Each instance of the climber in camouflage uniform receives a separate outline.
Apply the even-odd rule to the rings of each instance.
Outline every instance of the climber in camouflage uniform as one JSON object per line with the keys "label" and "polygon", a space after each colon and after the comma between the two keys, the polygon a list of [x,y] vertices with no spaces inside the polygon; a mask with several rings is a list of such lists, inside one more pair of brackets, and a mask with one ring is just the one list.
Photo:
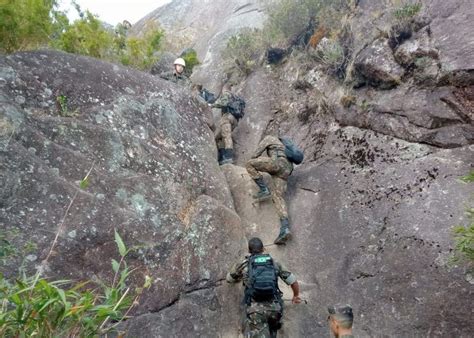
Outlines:
{"label": "climber in camouflage uniform", "polygon": [[[281,297],[281,293],[277,287],[278,296],[272,301],[255,301],[254,299],[245,297],[243,302],[245,307],[245,316],[243,328],[245,337],[266,338],[276,337],[277,330],[281,327],[281,322],[283,311],[283,303]],[[249,240],[248,245],[250,255],[242,261],[235,264],[228,273],[226,279],[228,283],[236,283],[242,281],[246,289],[246,296],[251,283],[249,280],[249,261],[256,256],[269,256],[264,254],[264,247],[262,241],[258,238],[253,238]],[[291,286],[293,293],[292,303],[296,304],[301,302],[299,295],[299,285],[294,275],[278,262],[272,260],[274,270],[278,277],[283,280],[286,284]]]}
{"label": "climber in camouflage uniform", "polygon": [[186,64],[184,59],[182,58],[177,58],[174,62],[174,70],[169,72],[167,72],[160,74],[160,77],[166,80],[168,80],[178,84],[189,86],[191,82],[186,74],[185,70]]}
{"label": "climber in camouflage uniform", "polygon": [[353,313],[351,305],[336,305],[334,306],[329,306],[328,309],[329,316],[328,317],[328,323],[331,331],[335,338],[354,338],[352,333],[353,317]]}
{"label": "climber in camouflage uniform", "polygon": [[238,124],[238,119],[231,114],[228,108],[233,99],[233,95],[231,91],[231,85],[227,83],[222,87],[222,92],[218,99],[212,104],[212,108],[220,108],[222,112],[222,115],[215,132],[215,138],[218,149],[218,160],[220,165],[231,163],[233,163],[233,147],[232,132]]}
{"label": "climber in camouflage uniform", "polygon": [[[256,183],[260,189],[258,193],[253,197],[257,200],[261,201],[272,198],[280,219],[280,233],[273,243],[278,244],[285,244],[291,237],[291,233],[289,227],[288,212],[284,197],[287,187],[287,180],[293,169],[293,164],[287,158],[285,154],[285,146],[278,137],[268,135],[260,142],[257,149],[250,160],[246,163],[246,169],[250,176]],[[261,172],[267,172],[272,176],[273,184],[273,188],[271,192],[265,183]],[[265,151],[267,156],[261,156]]]}

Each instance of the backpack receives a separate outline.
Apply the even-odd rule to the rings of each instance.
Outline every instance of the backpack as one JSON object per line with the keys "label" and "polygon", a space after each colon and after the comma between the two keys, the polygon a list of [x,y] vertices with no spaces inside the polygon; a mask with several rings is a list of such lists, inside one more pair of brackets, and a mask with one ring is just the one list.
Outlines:
{"label": "backpack", "polygon": [[232,99],[227,106],[227,112],[231,113],[237,120],[241,119],[244,115],[246,113],[244,112],[246,104],[244,100],[240,97],[233,94],[232,95]]}
{"label": "backpack", "polygon": [[280,138],[280,141],[284,144],[285,148],[285,154],[288,160],[293,163],[296,164],[300,164],[303,162],[304,156],[303,151],[300,149],[298,147],[293,141],[287,138]]}
{"label": "backpack", "polygon": [[206,89],[202,89],[199,94],[206,102],[211,104],[215,102],[216,100],[216,98],[214,94]]}
{"label": "backpack", "polygon": [[246,284],[245,297],[245,304],[250,305],[252,300],[258,302],[279,301],[281,297],[281,293],[278,287],[278,273],[272,258],[267,254],[251,255],[248,260],[248,280]]}

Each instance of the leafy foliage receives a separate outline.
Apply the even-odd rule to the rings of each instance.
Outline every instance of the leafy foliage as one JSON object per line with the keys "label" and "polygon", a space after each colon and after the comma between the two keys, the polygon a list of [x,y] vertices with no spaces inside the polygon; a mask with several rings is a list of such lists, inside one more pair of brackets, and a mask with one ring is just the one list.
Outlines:
{"label": "leafy foliage", "polygon": [[81,18],[65,28],[64,32],[59,36],[57,40],[52,41],[53,46],[61,50],[72,53],[90,56],[98,58],[106,58],[112,47],[113,39],[113,35],[105,29],[99,19],[87,10],[86,13]]}
{"label": "leafy foliage", "polygon": [[268,19],[265,25],[264,30],[268,31],[267,35],[272,37],[275,40],[291,38],[305,30],[312,21],[318,22],[318,26],[323,26],[329,29],[332,29],[340,25],[340,18],[349,4],[348,0],[282,0],[272,1],[266,1],[266,10],[268,14]]}
{"label": "leafy foliage", "polygon": [[91,288],[88,282],[79,283],[72,286],[71,281],[64,280],[56,281],[49,281],[37,274],[32,277],[23,276],[13,281],[8,280],[0,273],[0,298],[2,302],[0,306],[0,335],[8,337],[95,337],[111,331],[125,318],[128,312],[136,302],[143,289],[150,286],[150,278],[146,279],[143,287],[135,291],[135,296],[131,295],[130,289],[126,283],[131,272],[124,259],[129,252],[119,234],[115,231],[115,238],[121,258],[119,262],[112,260],[112,268],[115,274],[111,286],[103,283],[97,288]]}
{"label": "leafy foliage", "polygon": [[41,47],[51,47],[68,52],[104,59],[141,69],[149,68],[156,60],[155,54],[160,49],[164,32],[156,27],[148,27],[142,37],[128,37],[128,26],[120,23],[114,30],[105,26],[98,17],[88,11],[82,12],[79,6],[73,2],[79,14],[80,18],[71,24],[65,14],[57,9],[58,4],[57,0],[1,0],[2,4],[0,8],[0,52],[11,53],[17,51],[35,49]]}
{"label": "leafy foliage", "polygon": [[180,56],[185,60],[186,66],[185,72],[189,75],[192,73],[194,67],[200,64],[200,62],[197,56],[197,52],[193,49],[191,48],[187,48]]}
{"label": "leafy foliage", "polygon": [[164,35],[163,31],[151,24],[147,24],[143,37],[129,37],[123,38],[123,36],[119,36],[115,41],[115,46],[119,59],[122,64],[131,66],[140,69],[146,69],[152,66],[157,60],[157,58],[154,53],[160,49]]}
{"label": "leafy foliage", "polygon": [[241,71],[247,74],[252,70],[257,63],[257,58],[261,55],[262,51],[261,31],[257,29],[243,29],[240,33],[231,37],[228,42],[226,48],[223,53],[224,58],[234,61]]}
{"label": "leafy foliage", "polygon": [[19,50],[33,49],[46,44],[49,40],[51,35],[55,29],[55,24],[60,13],[54,10],[57,5],[57,1],[53,0],[1,0],[0,13],[0,50],[9,53]]}
{"label": "leafy foliage", "polygon": [[348,8],[348,0],[263,0],[268,17],[262,29],[247,29],[230,38],[223,54],[224,58],[234,61],[240,70],[247,74],[252,71],[260,57],[268,47],[281,46],[286,47],[299,41],[299,37],[308,34],[307,39],[301,39],[315,48],[326,34],[333,36],[334,43],[328,45],[320,57],[332,68],[338,68],[345,63],[346,53],[342,48],[337,37],[338,33],[341,29],[341,19]]}

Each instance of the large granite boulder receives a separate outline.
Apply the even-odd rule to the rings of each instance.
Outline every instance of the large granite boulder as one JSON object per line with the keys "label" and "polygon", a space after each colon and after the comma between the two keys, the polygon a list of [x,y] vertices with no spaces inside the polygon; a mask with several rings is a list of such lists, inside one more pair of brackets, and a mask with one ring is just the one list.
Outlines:
{"label": "large granite boulder", "polygon": [[[187,90],[147,74],[89,58],[48,51],[39,51],[0,57],[0,123],[2,127],[0,157],[0,222],[2,229],[19,251],[1,271],[11,277],[26,255],[26,269],[41,268],[46,276],[81,280],[101,278],[106,280],[112,278],[111,259],[118,256],[113,235],[116,228],[129,247],[135,247],[129,258],[129,264],[136,269],[132,283],[140,285],[147,274],[154,283],[142,298],[136,313],[157,312],[172,305],[181,306],[179,299],[182,294],[192,294],[196,290],[207,289],[206,299],[220,296],[213,290],[222,280],[229,265],[242,254],[245,242],[239,218],[233,209],[233,202],[224,177],[215,160],[216,150],[212,133],[205,123],[204,112]],[[89,188],[81,189],[78,184],[90,170]],[[59,239],[48,261],[44,261],[59,230]],[[219,308],[224,312],[232,311],[226,301]],[[36,249],[31,252],[23,251],[32,246]],[[60,96],[61,107],[55,103]],[[198,311],[190,306],[189,311]]]}

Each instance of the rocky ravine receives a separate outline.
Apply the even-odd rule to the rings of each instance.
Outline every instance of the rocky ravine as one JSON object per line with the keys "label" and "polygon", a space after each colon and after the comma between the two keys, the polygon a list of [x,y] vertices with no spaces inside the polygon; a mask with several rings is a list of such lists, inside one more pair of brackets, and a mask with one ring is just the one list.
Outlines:
{"label": "rocky ravine", "polygon": [[[450,227],[463,222],[463,209],[473,190],[457,179],[472,169],[474,154],[472,127],[472,92],[469,34],[461,34],[470,24],[471,3],[424,2],[422,15],[430,18],[431,42],[438,49],[439,71],[422,85],[411,73],[382,90],[376,69],[405,69],[395,57],[397,50],[386,50],[375,62],[354,58],[365,67],[354,65],[357,88],[348,93],[335,79],[326,75],[316,63],[303,72],[294,58],[277,67],[258,69],[238,88],[247,101],[247,114],[234,132],[238,163],[217,168],[212,135],[205,122],[208,112],[191,99],[188,92],[148,75],[89,59],[52,52],[23,53],[1,58],[1,169],[0,224],[8,231],[19,228],[18,248],[30,239],[40,244],[36,254],[29,257],[31,269],[39,265],[47,252],[59,222],[80,180],[93,164],[91,187],[78,195],[49,266],[48,275],[94,278],[96,274],[106,279],[110,258],[116,256],[112,230],[117,227],[129,245],[140,244],[145,248],[131,261],[141,274],[153,276],[154,286],[144,298],[135,318],[127,322],[128,337],[237,337],[241,288],[222,283],[227,267],[245,253],[244,237],[259,235],[269,244],[277,234],[278,220],[271,202],[253,206],[250,199],[256,188],[242,167],[268,126],[278,122],[281,132],[294,138],[305,149],[306,161],[295,170],[289,182],[288,200],[295,239],[284,248],[268,247],[269,251],[292,268],[302,285],[302,293],[309,305],[287,306],[282,337],[327,337],[325,305],[340,302],[352,303],[356,316],[355,334],[360,337],[393,336],[467,337],[472,335],[472,278],[461,268],[447,265],[452,246]],[[365,55],[381,46],[367,15],[383,8],[377,3],[360,0],[352,18],[355,55]],[[61,117],[54,102],[57,95],[67,95],[73,117]],[[342,96],[355,96],[355,103],[346,108],[340,104]],[[310,83],[308,89],[293,89],[297,79]],[[418,34],[404,43],[420,43]],[[380,65],[395,60],[389,68]],[[390,22],[383,15],[376,20]],[[458,23],[444,27],[446,21]]]}
{"label": "rocky ravine", "polygon": [[[355,331],[358,336],[469,336],[472,332],[472,276],[447,264],[452,248],[451,225],[463,223],[463,209],[473,190],[460,182],[457,178],[472,169],[474,158],[473,63],[474,50],[469,31],[473,29],[474,7],[469,1],[449,2],[438,1],[422,1],[422,11],[414,18],[412,34],[394,47],[383,31],[389,32],[397,23],[392,14],[394,4],[390,2],[359,1],[347,19],[351,29],[352,61],[349,66],[346,84],[342,84],[304,54],[284,62],[281,66],[257,70],[240,85],[239,92],[247,99],[247,114],[234,133],[238,165],[223,168],[233,196],[235,208],[242,220],[247,236],[260,235],[270,244],[277,231],[278,222],[271,203],[255,207],[249,201],[255,189],[242,167],[270,124],[278,123],[282,133],[292,137],[305,149],[306,159],[290,178],[288,197],[295,240],[285,248],[268,247],[271,252],[294,269],[302,283],[303,294],[311,302],[306,306],[288,306],[283,337],[326,337],[325,306],[337,302],[351,302],[357,314]],[[211,76],[201,81],[210,88],[218,87]],[[216,65],[203,64],[197,74],[205,73]],[[306,89],[294,89],[297,82],[306,84]],[[354,101],[343,105],[345,99]]]}

